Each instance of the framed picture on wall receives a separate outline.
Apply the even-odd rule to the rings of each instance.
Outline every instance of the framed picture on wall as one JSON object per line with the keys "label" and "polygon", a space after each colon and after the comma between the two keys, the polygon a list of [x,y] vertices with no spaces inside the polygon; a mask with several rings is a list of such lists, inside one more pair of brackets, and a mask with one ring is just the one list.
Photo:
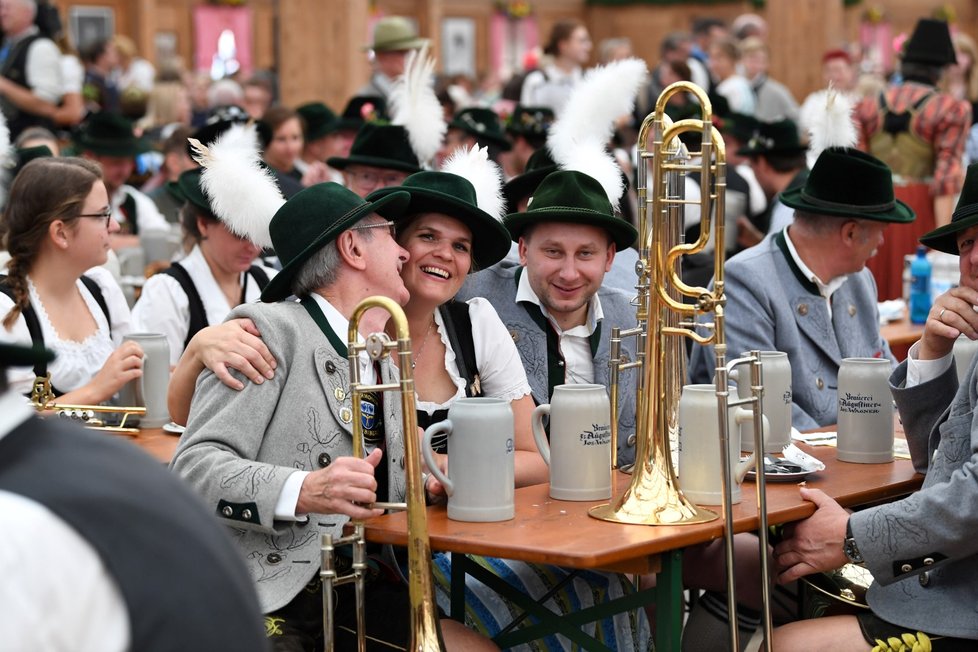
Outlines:
{"label": "framed picture on wall", "polygon": [[471,18],[443,18],[441,29],[441,42],[442,68],[447,75],[462,74],[475,78],[476,74],[476,55],[475,51],[476,29],[475,20]]}
{"label": "framed picture on wall", "polygon": [[114,35],[114,10],[108,7],[86,6],[74,6],[69,9],[69,30],[72,41],[76,48],[82,48],[89,44],[99,40],[109,38]]}

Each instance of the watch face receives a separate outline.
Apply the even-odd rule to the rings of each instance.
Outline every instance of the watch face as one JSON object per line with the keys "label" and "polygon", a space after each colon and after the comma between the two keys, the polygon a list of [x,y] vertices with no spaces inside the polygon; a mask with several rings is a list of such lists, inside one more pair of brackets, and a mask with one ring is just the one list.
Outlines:
{"label": "watch face", "polygon": [[854,539],[852,538],[847,538],[844,542],[843,550],[846,557],[853,563],[862,563],[863,559]]}

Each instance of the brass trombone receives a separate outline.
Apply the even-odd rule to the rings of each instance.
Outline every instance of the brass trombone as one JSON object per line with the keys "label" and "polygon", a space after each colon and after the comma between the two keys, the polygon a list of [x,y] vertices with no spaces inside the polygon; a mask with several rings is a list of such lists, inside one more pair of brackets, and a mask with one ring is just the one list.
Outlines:
{"label": "brass trombone", "polygon": [[[735,598],[730,464],[728,406],[753,403],[755,439],[762,438],[762,403],[763,385],[759,355],[754,354],[727,363],[724,330],[724,252],[725,144],[712,122],[712,105],[706,93],[692,82],[678,82],[669,86],[659,97],[653,113],[646,117],[639,131],[638,190],[640,251],[637,265],[637,328],[611,330],[611,383],[612,414],[617,414],[619,372],[633,367],[639,370],[636,394],[636,457],[630,485],[617,501],[590,509],[592,517],[615,522],[650,525],[678,525],[708,522],[717,518],[717,514],[693,504],[681,491],[672,465],[670,440],[678,434],[678,404],[685,377],[685,337],[702,344],[713,344],[716,354],[716,383],[724,505],[728,602],[732,651],[739,649]],[[688,286],[680,277],[681,256],[699,253],[708,247],[712,235],[714,247],[714,288]],[[765,635],[770,647],[770,618],[767,561],[767,533],[763,473],[757,474],[760,525],[758,529],[764,587]],[[677,93],[692,93],[701,107],[701,118],[672,121],[664,112],[669,99]],[[733,366],[751,364],[752,396],[730,401],[726,375]],[[700,232],[695,242],[684,243],[685,208],[692,204],[700,207]],[[620,344],[623,337],[638,338],[636,360],[628,363],[620,358]],[[700,200],[685,199],[685,176],[699,172]],[[678,137],[687,132],[700,134],[700,151],[689,153]],[[612,418],[612,449],[616,449],[617,425]],[[713,314],[713,322],[697,321],[697,316]],[[683,297],[692,298],[694,303],[683,303]],[[707,330],[703,336],[695,329]]]}
{"label": "brass trombone", "polygon": [[[409,650],[413,652],[431,652],[445,649],[438,621],[431,570],[431,552],[428,538],[417,426],[415,393],[411,361],[411,342],[407,320],[400,306],[388,297],[373,296],[357,304],[349,323],[348,348],[351,399],[353,408],[353,455],[362,459],[364,452],[360,396],[368,392],[396,391],[400,392],[405,453],[406,503],[375,503],[370,507],[395,510],[408,510],[408,578],[412,628]],[[353,533],[336,539],[328,533],[322,536],[322,567],[320,574],[323,584],[323,610],[325,634],[325,651],[332,652],[335,642],[333,628],[333,587],[353,582],[355,586],[358,650],[364,652],[366,645],[364,588],[366,567],[366,546],[363,521],[352,521]],[[362,352],[374,363],[395,351],[400,372],[399,383],[361,385],[358,360]],[[360,344],[358,334],[359,321],[365,312],[375,308],[386,310],[394,322],[397,341],[393,343],[385,333],[371,334]],[[353,563],[349,574],[340,577],[335,571],[334,549],[343,545],[353,545]]]}
{"label": "brass trombone", "polygon": [[[76,420],[86,427],[93,429],[119,434],[136,435],[140,432],[138,428],[126,424],[130,417],[143,416],[146,412],[146,407],[129,407],[90,405],[58,404],[52,390],[50,372],[44,377],[36,377],[32,389],[30,400],[33,407],[40,412],[52,411],[62,418]],[[123,414],[119,424],[115,426],[106,425],[104,421],[95,417],[95,413],[112,413]]]}

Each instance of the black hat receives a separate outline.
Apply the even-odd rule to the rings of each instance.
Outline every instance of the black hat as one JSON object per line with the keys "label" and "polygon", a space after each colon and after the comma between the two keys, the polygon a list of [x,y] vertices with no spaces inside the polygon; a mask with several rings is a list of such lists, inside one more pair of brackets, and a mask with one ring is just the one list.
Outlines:
{"label": "black hat", "polygon": [[333,240],[341,233],[372,213],[378,213],[387,217],[400,215],[410,199],[406,193],[394,192],[373,202],[367,202],[345,187],[331,181],[311,186],[300,191],[279,208],[269,224],[269,232],[275,252],[283,264],[283,269],[271,279],[261,294],[261,300],[265,302],[279,301],[292,294],[292,282],[305,261]]}
{"label": "black hat", "polygon": [[956,57],[948,26],[944,21],[924,18],[919,20],[911,36],[904,45],[902,56],[902,61],[929,65],[943,66],[956,63]]}
{"label": "black hat", "polygon": [[536,223],[559,222],[593,225],[607,230],[619,251],[631,246],[637,236],[636,228],[621,217],[615,215],[605,190],[597,180],[579,171],[561,170],[549,175],[539,184],[525,212],[508,214],[503,220],[513,240],[517,241],[527,227]]}
{"label": "black hat", "polygon": [[46,363],[51,361],[56,357],[54,352],[41,346],[30,346],[5,343],[0,343],[0,368],[22,366],[33,366],[40,363]]}
{"label": "black hat", "polygon": [[361,127],[351,147],[348,157],[330,157],[326,163],[331,167],[341,170],[352,164],[365,165],[385,169],[389,169],[412,173],[421,171],[421,166],[417,156],[411,146],[406,129],[402,126],[384,125],[368,122]]}
{"label": "black hat", "polygon": [[522,136],[530,138],[545,138],[555,118],[555,114],[553,110],[547,107],[534,107],[517,105],[506,123],[505,132],[514,136]]}
{"label": "black hat", "polygon": [[978,224],[978,163],[969,166],[966,177],[956,208],[951,217],[950,223],[924,234],[919,240],[922,244],[937,250],[955,255],[959,255],[956,233]]}
{"label": "black hat", "polygon": [[345,130],[358,131],[366,122],[386,122],[388,118],[386,111],[386,99],[379,96],[354,96],[349,101],[341,114],[333,125],[333,131]]}
{"label": "black hat", "polygon": [[422,171],[407,177],[401,186],[381,188],[368,195],[367,200],[374,201],[396,192],[406,192],[411,196],[410,204],[403,210],[407,214],[437,212],[459,220],[472,231],[472,251],[473,269],[484,269],[502,260],[510,250],[510,236],[499,220],[478,207],[476,191],[472,184],[462,176],[441,171]]}
{"label": "black hat", "polygon": [[321,102],[311,102],[297,107],[296,112],[305,120],[306,131],[304,135],[306,142],[316,140],[334,132],[334,124],[337,120],[336,116],[331,109]]}
{"label": "black hat", "polygon": [[515,211],[520,201],[533,194],[537,187],[550,173],[554,172],[559,168],[550,153],[548,148],[544,146],[537,150],[529,158],[524,173],[513,178],[503,186],[503,194],[507,204],[508,210]]}
{"label": "black hat", "polygon": [[456,113],[448,127],[458,129],[475,138],[480,146],[492,145],[504,151],[511,149],[511,145],[505,135],[498,115],[490,109],[476,107],[464,109]]}
{"label": "black hat", "polygon": [[47,145],[37,145],[31,147],[15,149],[14,164],[11,173],[11,179],[15,178],[27,163],[38,158],[53,157],[53,153]]}
{"label": "black hat", "polygon": [[737,153],[742,156],[777,154],[791,155],[805,152],[808,148],[800,142],[796,122],[786,118],[775,122],[757,122],[753,133],[743,146],[738,149]]}
{"label": "black hat", "polygon": [[820,153],[803,187],[782,191],[780,201],[791,208],[813,214],[902,223],[912,222],[915,217],[914,211],[902,201],[895,199],[894,195],[891,170],[885,163],[866,153],[851,148],[829,148]]}
{"label": "black hat", "polygon": [[104,111],[89,115],[74,134],[73,141],[80,152],[91,152],[97,155],[123,157],[134,157],[151,149],[148,141],[134,134],[132,122],[118,114]]}
{"label": "black hat", "polygon": [[[250,116],[241,108],[235,105],[227,105],[214,108],[209,113],[204,125],[200,127],[194,132],[193,137],[205,145],[209,145],[234,124],[244,124],[250,120]],[[189,154],[192,158],[195,153],[188,141],[187,149]]]}

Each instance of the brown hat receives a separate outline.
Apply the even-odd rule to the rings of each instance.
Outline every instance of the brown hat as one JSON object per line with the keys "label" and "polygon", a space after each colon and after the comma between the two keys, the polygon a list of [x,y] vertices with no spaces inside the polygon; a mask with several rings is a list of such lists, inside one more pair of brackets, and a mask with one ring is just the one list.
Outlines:
{"label": "brown hat", "polygon": [[364,49],[370,49],[381,52],[390,51],[400,51],[418,49],[427,43],[428,39],[420,38],[412,22],[407,18],[400,16],[388,16],[381,19],[375,24],[373,34],[373,43],[366,45]]}

